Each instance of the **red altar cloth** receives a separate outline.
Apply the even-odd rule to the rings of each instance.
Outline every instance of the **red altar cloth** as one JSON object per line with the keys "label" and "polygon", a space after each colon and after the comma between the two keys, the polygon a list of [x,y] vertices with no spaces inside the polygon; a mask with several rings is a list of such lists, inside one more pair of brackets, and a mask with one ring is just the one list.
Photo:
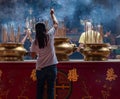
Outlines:
{"label": "red altar cloth", "polygon": [[[58,74],[55,87],[55,99],[120,99],[119,89],[120,79],[120,62],[116,60],[109,61],[95,62],[87,62],[80,60],[76,61],[73,61],[61,62],[57,65],[58,67]],[[24,61],[22,62],[0,62],[0,99],[36,99],[36,88],[35,69],[35,61]]]}

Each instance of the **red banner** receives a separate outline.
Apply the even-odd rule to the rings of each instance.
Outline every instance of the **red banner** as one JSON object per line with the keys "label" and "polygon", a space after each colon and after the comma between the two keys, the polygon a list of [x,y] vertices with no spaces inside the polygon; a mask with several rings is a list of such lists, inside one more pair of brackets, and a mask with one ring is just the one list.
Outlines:
{"label": "red banner", "polygon": [[[119,89],[120,79],[120,62],[115,61],[99,62],[90,62],[80,61],[78,62],[70,61],[68,62],[60,62],[58,65],[58,73],[55,88],[55,99],[120,99]],[[27,62],[0,62],[0,99],[36,99],[36,85],[35,66],[35,61],[31,62],[29,61],[25,61]],[[45,93],[45,99],[46,99],[46,91]]]}

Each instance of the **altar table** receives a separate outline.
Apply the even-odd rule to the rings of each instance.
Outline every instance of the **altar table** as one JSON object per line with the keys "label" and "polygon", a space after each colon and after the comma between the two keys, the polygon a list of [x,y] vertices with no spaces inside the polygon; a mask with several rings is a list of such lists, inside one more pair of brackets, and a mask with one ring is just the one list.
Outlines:
{"label": "altar table", "polygon": [[[58,66],[57,64],[58,69],[58,73],[54,88],[55,88],[55,99],[120,99],[120,61],[118,60],[98,61],[92,61],[74,60],[68,60],[70,61],[65,61],[59,62]],[[35,68],[35,64],[36,60],[28,60],[24,61],[0,62],[0,99],[36,99],[36,83]],[[46,91],[45,93],[45,99],[46,99]],[[46,85],[44,89],[47,89]]]}

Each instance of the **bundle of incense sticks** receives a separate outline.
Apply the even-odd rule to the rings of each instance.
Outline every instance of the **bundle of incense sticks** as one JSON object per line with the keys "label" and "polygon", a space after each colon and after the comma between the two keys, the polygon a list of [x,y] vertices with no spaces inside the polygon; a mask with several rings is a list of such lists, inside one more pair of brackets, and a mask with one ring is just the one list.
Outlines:
{"label": "bundle of incense sticks", "polygon": [[12,25],[10,28],[10,42],[15,42],[15,39],[14,28]]}
{"label": "bundle of incense sticks", "polygon": [[100,32],[99,30],[100,34],[99,40],[101,44],[102,43],[103,37],[103,28],[104,27],[100,26]]}
{"label": "bundle of incense sticks", "polygon": [[98,39],[98,35],[96,30],[97,30],[95,26],[94,27],[93,33],[94,31],[93,36],[94,34],[94,41],[95,43],[99,43],[97,39]]}
{"label": "bundle of incense sticks", "polygon": [[66,37],[66,28],[64,24],[64,22],[60,22],[60,26],[59,26],[55,35],[55,37]]}
{"label": "bundle of incense sticks", "polygon": [[86,41],[88,36],[87,35],[87,26],[85,21],[85,40],[84,38],[85,42],[84,40],[85,44],[88,43]]}
{"label": "bundle of incense sticks", "polygon": [[8,41],[8,36],[7,29],[6,28],[2,26],[2,33],[3,43],[7,43]]}
{"label": "bundle of incense sticks", "polygon": [[20,26],[18,26],[18,30],[15,36],[14,29],[14,28],[11,24],[10,29],[10,33],[7,32],[7,27],[3,26],[2,27],[2,43],[6,43],[11,42],[19,43],[20,41],[20,34],[21,36],[20,31]]}
{"label": "bundle of incense sticks", "polygon": [[18,26],[18,30],[16,36],[16,43],[19,43],[20,37],[20,26]]}

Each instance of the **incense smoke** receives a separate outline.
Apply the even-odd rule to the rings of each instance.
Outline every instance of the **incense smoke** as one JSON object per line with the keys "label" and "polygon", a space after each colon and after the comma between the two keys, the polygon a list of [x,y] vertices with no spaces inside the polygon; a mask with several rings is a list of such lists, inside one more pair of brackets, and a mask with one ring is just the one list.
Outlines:
{"label": "incense smoke", "polygon": [[[11,24],[11,22],[15,26],[22,25],[20,26],[24,27],[26,17],[30,16],[29,10],[31,7],[33,11],[32,14],[36,19],[36,21],[45,20],[49,20],[50,16],[49,14],[50,8],[54,8],[56,13],[56,15],[59,21],[64,21],[66,26],[67,27],[71,29],[74,28],[78,28],[80,32],[81,31],[83,30],[82,26],[79,20],[90,19],[92,20],[94,24],[101,24],[103,25],[105,30],[110,30],[115,33],[120,31],[115,31],[116,29],[116,24],[118,16],[119,18],[120,12],[120,1],[118,0],[38,0],[1,0],[0,3],[0,9],[2,9],[0,12],[0,24]],[[120,24],[119,22],[118,24]]]}

